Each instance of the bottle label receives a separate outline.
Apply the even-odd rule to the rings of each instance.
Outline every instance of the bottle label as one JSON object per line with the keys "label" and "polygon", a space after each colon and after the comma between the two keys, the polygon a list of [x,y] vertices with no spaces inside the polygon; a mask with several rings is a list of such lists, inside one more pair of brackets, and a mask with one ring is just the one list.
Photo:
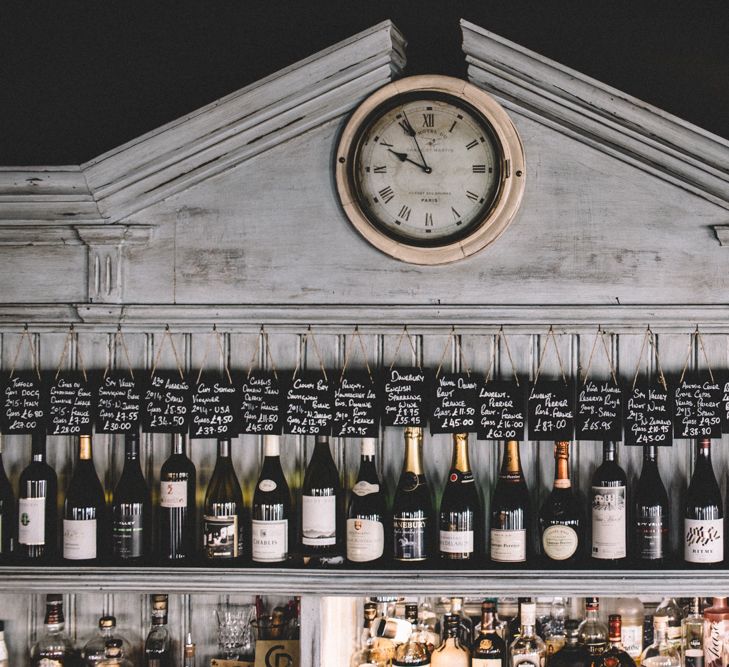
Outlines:
{"label": "bottle label", "polygon": [[64,663],[60,661],[47,658],[43,658],[37,663],[39,667],[63,667]]}
{"label": "bottle label", "polygon": [[446,553],[456,553],[458,554],[473,553],[474,549],[474,531],[447,531],[441,530],[439,543],[441,552]]}
{"label": "bottle label", "polygon": [[428,557],[426,545],[426,536],[427,518],[407,518],[393,517],[393,524],[394,546],[394,557],[398,560],[424,560]]}
{"label": "bottle label", "polygon": [[269,479],[264,479],[259,482],[258,487],[261,491],[266,492],[270,492],[274,491],[277,487],[276,481]]}
{"label": "bottle label", "polygon": [[642,560],[652,560],[664,558],[664,545],[665,535],[667,531],[665,527],[665,517],[661,516],[639,518],[636,522],[637,552]]}
{"label": "bottle label", "polygon": [[497,562],[526,562],[526,530],[510,530],[492,529],[490,532],[490,548],[491,560]]}
{"label": "bottle label", "polygon": [[591,490],[592,500],[592,557],[599,559],[614,559],[625,558],[627,554],[626,543],[626,486],[610,487],[593,486]]}
{"label": "bottle label", "polygon": [[568,559],[575,554],[579,543],[579,539],[577,533],[572,527],[558,524],[550,525],[543,533],[542,538],[542,545],[545,553],[550,559],[559,561]]}
{"label": "bottle label", "polygon": [[642,625],[631,625],[623,624],[621,627],[621,640],[624,650],[634,659],[642,653],[643,630]]}
{"label": "bottle label", "polygon": [[511,663],[512,667],[517,667],[517,665],[524,667],[544,667],[544,657],[534,653],[529,653],[527,654],[512,654],[512,659]]}
{"label": "bottle label", "polygon": [[235,558],[239,556],[239,544],[238,521],[237,515],[217,516],[204,515],[203,520],[203,548],[205,556],[210,559]]}
{"label": "bottle label", "polygon": [[702,520],[684,519],[684,557],[687,562],[700,563],[713,563],[720,562],[724,559],[723,536],[723,519],[709,520]]}
{"label": "bottle label", "polygon": [[164,508],[183,508],[187,507],[187,481],[162,481],[160,484],[160,505]]}
{"label": "bottle label", "polygon": [[384,554],[384,527],[382,522],[356,518],[347,519],[346,545],[348,561],[357,562],[366,562],[378,559]]}
{"label": "bottle label", "polygon": [[704,659],[704,653],[703,649],[687,648],[684,655],[684,667],[704,667],[705,662]]}
{"label": "bottle label", "polygon": [[121,512],[114,512],[112,527],[112,543],[113,553],[116,558],[124,559],[139,558],[143,556],[143,518],[141,513]]}
{"label": "bottle label", "polygon": [[20,544],[29,545],[45,545],[45,506],[46,500],[44,496],[39,498],[20,498],[18,510],[18,540]]}
{"label": "bottle label", "polygon": [[472,667],[502,667],[502,659],[498,658],[478,658],[474,657],[471,663]]}
{"label": "bottle label", "polygon": [[704,623],[704,651],[705,667],[722,667],[722,657],[724,640],[729,630],[729,620],[714,620],[706,619]]}
{"label": "bottle label", "polygon": [[302,544],[309,546],[328,546],[336,544],[336,496],[314,496],[302,495]]}
{"label": "bottle label", "polygon": [[74,520],[64,519],[63,526],[63,558],[70,560],[87,560],[96,558],[97,552],[97,541],[96,534],[97,530],[96,519],[78,520]]}
{"label": "bottle label", "polygon": [[379,484],[373,484],[369,482],[365,481],[358,481],[352,489],[353,493],[358,496],[364,496],[376,493],[380,490]]}
{"label": "bottle label", "polygon": [[278,562],[285,561],[288,556],[288,520],[268,521],[252,520],[252,559],[257,562]]}

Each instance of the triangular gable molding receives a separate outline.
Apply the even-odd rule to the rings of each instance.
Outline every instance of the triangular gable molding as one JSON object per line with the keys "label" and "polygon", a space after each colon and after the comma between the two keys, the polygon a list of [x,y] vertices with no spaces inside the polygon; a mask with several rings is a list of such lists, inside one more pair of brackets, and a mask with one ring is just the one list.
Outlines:
{"label": "triangular gable molding", "polygon": [[626,161],[725,208],[729,208],[729,141],[715,135],[611,87],[546,58],[462,19],[463,47],[468,65],[468,76],[472,82],[495,95],[508,107],[534,120]]}

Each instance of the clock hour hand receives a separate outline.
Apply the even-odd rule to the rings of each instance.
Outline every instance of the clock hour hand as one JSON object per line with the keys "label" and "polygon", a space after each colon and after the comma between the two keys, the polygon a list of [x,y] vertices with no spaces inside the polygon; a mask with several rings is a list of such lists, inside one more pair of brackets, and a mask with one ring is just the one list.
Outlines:
{"label": "clock hour hand", "polygon": [[424,172],[427,168],[427,173],[431,173],[432,169],[428,166],[418,142],[417,135],[415,131],[405,113],[404,108],[402,112],[404,120],[404,123],[400,123],[401,126],[408,135],[412,137],[414,141],[422,162],[424,166]]}
{"label": "clock hour hand", "polygon": [[419,163],[409,158],[407,154],[403,153],[397,152],[391,149],[387,149],[394,155],[402,162],[409,162],[415,165],[421,169],[426,173],[431,173],[431,168],[424,164]]}

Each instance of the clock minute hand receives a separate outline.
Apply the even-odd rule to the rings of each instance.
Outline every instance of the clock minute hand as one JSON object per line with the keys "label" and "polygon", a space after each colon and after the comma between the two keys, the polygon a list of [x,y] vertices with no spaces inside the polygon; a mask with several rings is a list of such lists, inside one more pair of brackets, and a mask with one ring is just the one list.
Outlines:
{"label": "clock minute hand", "polygon": [[403,108],[402,112],[405,123],[401,123],[401,125],[406,132],[408,134],[412,137],[414,141],[419,154],[426,173],[431,173],[432,169],[428,165],[425,159],[421,149],[417,138],[417,134],[408,119]]}
{"label": "clock minute hand", "polygon": [[415,165],[421,169],[426,173],[430,173],[431,169],[427,165],[419,163],[409,158],[407,154],[403,153],[397,152],[391,149],[387,149],[392,153],[402,162],[409,162]]}

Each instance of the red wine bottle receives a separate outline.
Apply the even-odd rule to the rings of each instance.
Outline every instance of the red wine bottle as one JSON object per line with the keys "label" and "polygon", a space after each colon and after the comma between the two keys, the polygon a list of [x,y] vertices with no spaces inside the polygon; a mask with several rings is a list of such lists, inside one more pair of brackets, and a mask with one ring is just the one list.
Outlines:
{"label": "red wine bottle", "polygon": [[634,514],[634,557],[638,565],[661,566],[669,556],[668,526],[670,525],[668,496],[659,472],[657,462],[657,446],[647,444],[643,449],[643,468],[635,491]]}
{"label": "red wine bottle", "polygon": [[596,469],[592,479],[591,491],[592,543],[591,555],[593,559],[615,563],[624,562],[627,557],[627,476],[617,461],[617,446],[615,442],[608,441],[603,443],[603,460],[601,465]]}

